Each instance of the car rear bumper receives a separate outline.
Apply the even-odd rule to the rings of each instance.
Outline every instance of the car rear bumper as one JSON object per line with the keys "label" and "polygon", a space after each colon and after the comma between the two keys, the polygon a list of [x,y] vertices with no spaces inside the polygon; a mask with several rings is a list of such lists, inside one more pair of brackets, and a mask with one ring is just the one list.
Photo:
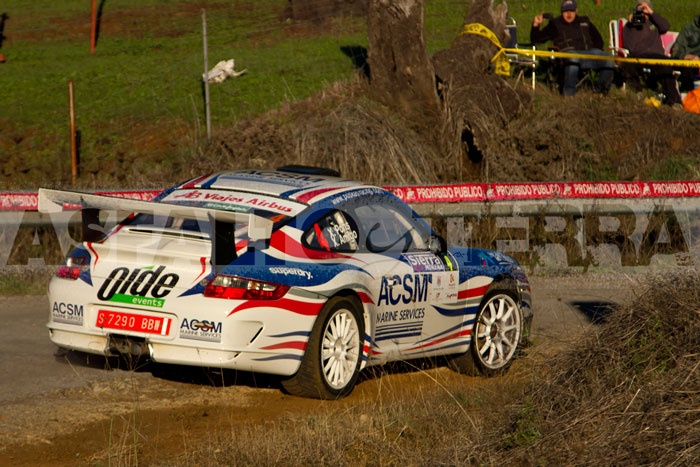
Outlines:
{"label": "car rear bumper", "polygon": [[157,342],[145,337],[135,335],[113,334],[98,335],[60,327],[54,327],[49,323],[49,337],[52,342],[62,348],[109,357],[124,354],[138,355],[146,357],[155,362],[161,363],[242,370],[282,375],[293,375],[298,369],[301,359],[300,355],[252,349],[204,348],[200,346],[185,345],[177,340],[169,342]]}

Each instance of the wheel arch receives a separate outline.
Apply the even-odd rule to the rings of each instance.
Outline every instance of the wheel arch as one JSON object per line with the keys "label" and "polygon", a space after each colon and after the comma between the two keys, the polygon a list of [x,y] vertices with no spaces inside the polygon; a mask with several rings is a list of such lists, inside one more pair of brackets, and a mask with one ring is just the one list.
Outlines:
{"label": "wheel arch", "polygon": [[369,354],[371,347],[371,337],[369,337],[369,331],[371,328],[371,319],[370,312],[366,304],[362,299],[359,293],[355,289],[345,288],[347,289],[342,289],[333,294],[329,299],[337,296],[355,299],[361,308],[364,324],[363,349],[363,355],[360,369],[364,369],[369,359]]}
{"label": "wheel arch", "polygon": [[484,294],[480,304],[481,307],[489,294],[495,290],[506,290],[512,292],[519,305],[521,301],[521,295],[518,289],[517,281],[515,277],[508,273],[501,273],[495,277]]}

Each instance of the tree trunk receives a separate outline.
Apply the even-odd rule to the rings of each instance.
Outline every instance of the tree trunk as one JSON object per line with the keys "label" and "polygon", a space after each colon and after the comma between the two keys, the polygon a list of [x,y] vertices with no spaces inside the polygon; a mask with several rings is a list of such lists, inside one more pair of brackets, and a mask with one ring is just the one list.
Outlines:
{"label": "tree trunk", "polygon": [[[472,34],[463,34],[457,36],[448,49],[438,51],[433,58],[436,72],[442,81],[449,81],[458,86],[465,82],[473,81],[476,74],[482,76],[490,76],[491,59],[498,52],[498,48],[487,38]],[[493,9],[493,0],[473,0],[462,25],[480,23],[493,32],[502,44],[506,44],[509,37],[505,31],[507,7],[503,2]]]}
{"label": "tree trunk", "polygon": [[[502,77],[494,74],[491,69],[491,60],[498,51],[498,47],[485,37],[472,34],[464,34],[457,37],[448,49],[438,51],[433,57],[434,66],[440,85],[445,89],[444,94],[447,98],[447,108],[453,122],[454,130],[461,140],[466,162],[463,177],[472,178],[478,175],[481,179],[488,178],[488,161],[491,147],[499,147],[495,143],[506,131],[507,124],[520,113],[522,108],[530,99],[530,95],[521,89],[516,89]],[[493,0],[473,0],[465,17],[464,24],[479,23],[491,30],[503,45],[509,37],[505,31],[507,7],[503,2],[494,9]]]}
{"label": "tree trunk", "polygon": [[[529,100],[528,92],[517,92],[503,77],[492,74],[491,60],[499,49],[488,39],[479,35],[466,34],[457,36],[449,48],[438,52],[430,60],[425,45],[423,16],[425,0],[370,0],[368,15],[368,57],[370,81],[369,96],[397,111],[414,124],[414,128],[431,139],[438,152],[444,155],[443,176],[445,180],[466,179],[488,176],[488,155],[493,144],[506,130],[507,123],[518,114],[524,102]],[[493,0],[473,0],[463,23],[479,23],[489,28],[504,44],[509,37],[505,31],[507,7],[503,2],[494,9]]]}
{"label": "tree trunk", "polygon": [[406,118],[419,122],[432,122],[441,115],[442,111],[436,89],[435,72],[425,45],[423,16],[424,12],[424,0],[370,0],[368,16],[368,61],[370,73],[370,97],[396,110]]}

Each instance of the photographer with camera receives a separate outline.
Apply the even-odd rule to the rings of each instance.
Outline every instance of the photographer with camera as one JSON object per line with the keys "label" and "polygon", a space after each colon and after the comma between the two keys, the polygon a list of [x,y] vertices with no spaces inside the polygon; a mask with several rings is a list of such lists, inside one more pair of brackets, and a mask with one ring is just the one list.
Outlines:
{"label": "photographer with camera", "polygon": [[[554,17],[550,14],[542,13],[534,17],[531,29],[531,42],[535,44],[551,41],[557,51],[589,55],[611,56],[602,50],[604,43],[599,31],[587,16],[579,16],[576,1],[572,0],[564,0],[561,4],[561,16]],[[613,62],[593,59],[566,58],[564,62],[564,79],[562,93],[566,96],[571,96],[575,94],[580,69],[594,69],[600,72],[595,92],[603,94],[607,93],[614,77]],[[545,19],[550,19],[544,28],[540,29]]]}
{"label": "photographer with camera", "polygon": [[[664,52],[664,48],[661,39],[661,35],[667,32],[670,28],[669,22],[659,14],[654,11],[650,0],[637,0],[633,13],[628,17],[628,21],[622,29],[622,46],[629,51],[629,57],[636,58],[659,59],[668,59]],[[646,77],[646,85],[654,91],[660,82],[665,98],[664,103],[668,105],[681,104],[681,98],[676,86],[676,82],[671,66],[655,66],[624,63],[620,66],[624,79],[634,91],[641,91],[640,76],[644,74],[643,70],[648,67],[651,71]]]}

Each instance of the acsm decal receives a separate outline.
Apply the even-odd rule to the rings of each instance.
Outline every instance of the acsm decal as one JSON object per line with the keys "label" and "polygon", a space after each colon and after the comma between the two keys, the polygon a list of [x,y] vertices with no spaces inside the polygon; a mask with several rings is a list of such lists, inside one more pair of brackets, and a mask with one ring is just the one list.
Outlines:
{"label": "acsm decal", "polygon": [[53,302],[52,313],[53,321],[62,323],[82,325],[83,321],[83,305],[59,302]]}
{"label": "acsm decal", "polygon": [[112,301],[129,304],[162,308],[165,302],[163,298],[168,295],[179,280],[179,275],[172,273],[162,274],[165,269],[165,265],[157,268],[152,267],[131,269],[124,267],[119,267],[110,272],[98,291],[97,296],[102,301]]}
{"label": "acsm decal", "polygon": [[213,321],[192,319],[190,320],[184,318],[180,326],[180,338],[216,342],[220,342],[222,333],[222,323]]}
{"label": "acsm decal", "polygon": [[391,278],[393,285],[389,285],[389,279],[384,276],[382,279],[377,306],[392,304],[390,305],[396,305],[400,302],[407,304],[413,302],[423,302],[427,300],[429,296],[429,284],[432,284],[432,274],[405,274],[403,277],[396,275]]}

